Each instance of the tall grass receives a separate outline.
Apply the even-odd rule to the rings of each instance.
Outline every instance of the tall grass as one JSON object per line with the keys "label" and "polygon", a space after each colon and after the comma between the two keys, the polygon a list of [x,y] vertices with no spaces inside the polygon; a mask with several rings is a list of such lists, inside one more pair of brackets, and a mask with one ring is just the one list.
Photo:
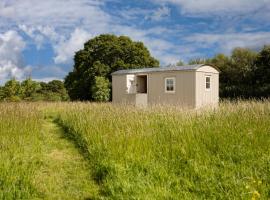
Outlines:
{"label": "tall grass", "polygon": [[223,102],[219,109],[211,111],[206,110],[192,111],[185,111],[175,108],[169,108],[155,107],[144,110],[140,110],[130,107],[113,106],[108,104],[98,104],[72,103],[63,105],[59,112],[58,121],[76,142],[87,157],[92,168],[92,176],[100,186],[100,198],[115,199],[252,199],[270,199],[270,101],[251,102],[237,102],[233,103]]}
{"label": "tall grass", "polygon": [[[12,104],[4,103],[0,104],[0,199],[42,199],[46,197],[39,188],[36,178],[37,171],[47,166],[43,158],[50,149],[46,149],[46,144],[43,140],[46,134],[44,127],[43,113],[57,115],[58,122],[75,142],[87,159],[90,166],[92,177],[99,186],[99,194],[95,194],[97,199],[257,199],[270,199],[270,101],[237,101],[235,102],[222,102],[218,110],[207,110],[189,111],[171,107],[155,107],[144,109],[138,109],[131,107],[114,106],[110,104],[73,103],[45,104]],[[52,182],[50,187],[55,187]],[[47,184],[45,178],[43,184]]]}
{"label": "tall grass", "polygon": [[37,197],[39,194],[35,187],[34,178],[35,171],[39,168],[40,162],[40,157],[39,138],[38,134],[40,130],[42,119],[35,105],[29,106],[25,104],[15,104],[1,103],[0,106],[0,199],[31,199]]}

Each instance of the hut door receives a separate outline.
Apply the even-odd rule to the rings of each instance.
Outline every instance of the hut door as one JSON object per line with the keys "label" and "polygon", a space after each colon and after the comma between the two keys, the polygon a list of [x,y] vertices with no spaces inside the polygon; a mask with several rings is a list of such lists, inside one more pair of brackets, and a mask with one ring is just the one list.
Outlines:
{"label": "hut door", "polygon": [[137,75],[136,80],[137,91],[136,98],[136,106],[141,107],[146,107],[147,105],[148,98],[147,96],[148,90],[147,79],[147,75]]}
{"label": "hut door", "polygon": [[148,90],[147,86],[148,88],[147,83],[147,75],[138,75],[137,78],[137,93],[146,93],[147,95],[147,88]]}

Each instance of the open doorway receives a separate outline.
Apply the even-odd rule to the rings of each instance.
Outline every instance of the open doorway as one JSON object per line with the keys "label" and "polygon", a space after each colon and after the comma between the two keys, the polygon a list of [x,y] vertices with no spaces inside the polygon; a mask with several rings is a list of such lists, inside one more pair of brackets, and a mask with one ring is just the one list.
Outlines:
{"label": "open doorway", "polygon": [[147,75],[138,75],[137,78],[137,93],[147,93],[147,86],[148,88],[147,83]]}

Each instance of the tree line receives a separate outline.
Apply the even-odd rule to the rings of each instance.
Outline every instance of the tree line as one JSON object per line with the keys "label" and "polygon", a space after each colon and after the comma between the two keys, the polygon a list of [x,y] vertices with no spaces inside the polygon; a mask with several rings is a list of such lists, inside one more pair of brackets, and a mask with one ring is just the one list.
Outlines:
{"label": "tree line", "polygon": [[[223,54],[216,54],[213,58],[203,59],[194,59],[190,60],[188,64],[211,64],[217,67],[220,71],[220,98],[270,98],[270,45],[265,45],[259,52],[246,48],[235,48],[229,57]],[[183,65],[184,63],[180,61],[177,65]]]}
{"label": "tree line", "polygon": [[15,79],[8,80],[4,85],[5,86],[0,86],[0,101],[11,101],[15,102],[20,101],[63,101],[69,100],[69,97],[67,91],[64,86],[63,82],[58,80],[54,80],[47,83],[43,82],[39,82],[35,81],[30,78],[29,78],[25,80],[21,82],[20,82]]}
{"label": "tree line", "polygon": [[[75,53],[73,70],[66,76],[64,82],[55,80],[48,83],[34,81],[31,79],[26,79],[20,83],[14,79],[7,81],[4,86],[0,87],[0,100],[11,101],[18,101],[23,100],[36,101],[40,100],[49,101],[77,100],[84,101],[107,101],[111,100],[111,73],[121,69],[129,69],[149,67],[159,67],[159,61],[150,55],[149,51],[142,42],[135,42],[126,36],[118,36],[110,34],[102,34],[88,41],[84,44],[84,48]],[[220,97],[225,98],[266,98],[270,97],[270,45],[262,48],[259,52],[246,48],[235,48],[229,56],[222,54],[218,54],[211,58],[203,59],[192,59],[186,64],[210,64],[216,66],[220,71]],[[177,66],[185,65],[183,61],[178,61]]]}

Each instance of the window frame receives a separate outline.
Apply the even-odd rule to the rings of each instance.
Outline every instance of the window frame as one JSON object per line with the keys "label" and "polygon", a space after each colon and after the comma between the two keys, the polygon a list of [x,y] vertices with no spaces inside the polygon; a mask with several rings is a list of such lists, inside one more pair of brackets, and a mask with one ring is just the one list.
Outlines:
{"label": "window frame", "polygon": [[[207,91],[211,91],[211,87],[212,89],[211,84],[211,75],[205,75],[205,90]],[[207,79],[208,77],[209,79],[209,88],[207,88],[207,82],[208,84]]]}
{"label": "window frame", "polygon": [[[165,85],[164,89],[165,93],[172,94],[174,94],[176,90],[176,78],[174,77],[166,77],[164,80],[164,87]],[[173,80],[173,90],[172,91],[168,90],[167,89],[167,80],[171,80],[169,79]]]}

